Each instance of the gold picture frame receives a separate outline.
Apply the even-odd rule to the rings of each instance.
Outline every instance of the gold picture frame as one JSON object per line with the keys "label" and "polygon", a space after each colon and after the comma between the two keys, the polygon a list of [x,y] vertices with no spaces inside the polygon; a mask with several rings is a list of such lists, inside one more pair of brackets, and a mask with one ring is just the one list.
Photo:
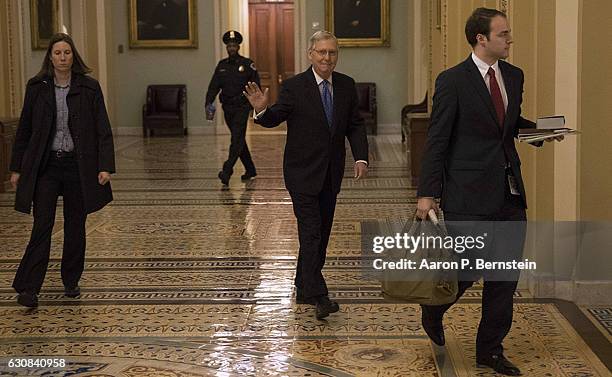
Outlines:
{"label": "gold picture frame", "polygon": [[197,0],[129,0],[128,8],[129,28],[129,48],[198,48],[197,29]]}
{"label": "gold picture frame", "polygon": [[386,47],[390,46],[390,0],[326,0],[326,28],[337,37],[339,46],[348,47]]}
{"label": "gold picture frame", "polygon": [[58,17],[59,9],[59,4],[58,0],[30,0],[30,19],[31,41],[33,50],[42,50],[47,49],[51,36],[56,33],[59,28],[59,21]]}

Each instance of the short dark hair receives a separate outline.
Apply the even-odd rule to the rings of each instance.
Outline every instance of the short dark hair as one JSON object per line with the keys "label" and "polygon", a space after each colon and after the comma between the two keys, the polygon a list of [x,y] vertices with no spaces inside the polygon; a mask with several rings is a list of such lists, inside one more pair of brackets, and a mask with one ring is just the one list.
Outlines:
{"label": "short dark hair", "polygon": [[506,14],[496,9],[485,8],[481,7],[474,10],[470,17],[467,19],[465,27],[465,34],[468,42],[473,48],[477,43],[477,35],[480,34],[485,35],[489,40],[490,32],[490,24],[493,17],[500,16],[507,18]]}
{"label": "short dark hair", "polygon": [[68,34],[62,33],[55,33],[50,39],[48,47],[40,70],[36,76],[39,77],[44,77],[46,76],[53,77],[54,73],[54,68],[51,62],[51,55],[54,44],[61,42],[65,42],[69,44],[71,48],[73,56],[73,63],[71,69],[72,73],[81,74],[86,74],[91,72],[91,70],[84,62],[77,50],[72,39]]}

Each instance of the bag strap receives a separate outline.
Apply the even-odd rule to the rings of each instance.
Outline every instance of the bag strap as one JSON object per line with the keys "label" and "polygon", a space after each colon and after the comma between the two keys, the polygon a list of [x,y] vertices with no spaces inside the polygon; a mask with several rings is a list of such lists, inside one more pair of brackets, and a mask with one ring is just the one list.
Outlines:
{"label": "bag strap", "polygon": [[[433,223],[434,226],[440,229],[444,234],[448,234],[448,232],[445,225],[443,221],[439,220],[439,219],[435,212],[433,208],[429,210],[428,215],[429,220]],[[418,221],[424,221],[418,217],[415,209],[412,222],[413,224]]]}

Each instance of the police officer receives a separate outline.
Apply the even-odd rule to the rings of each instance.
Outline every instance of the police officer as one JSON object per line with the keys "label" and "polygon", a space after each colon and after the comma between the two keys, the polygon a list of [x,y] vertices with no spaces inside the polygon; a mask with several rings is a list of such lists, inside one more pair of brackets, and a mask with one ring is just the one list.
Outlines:
{"label": "police officer", "polygon": [[231,30],[222,35],[229,57],[220,61],[210,82],[206,96],[205,104],[207,116],[210,121],[214,115],[214,99],[221,90],[220,98],[226,122],[231,134],[231,141],[228,159],[224,162],[223,167],[218,176],[223,184],[227,186],[233,171],[233,167],[239,157],[247,172],[241,176],[241,180],[247,180],[256,176],[256,170],[245,140],[246,128],[251,106],[242,93],[246,84],[251,81],[260,84],[259,76],[253,61],[238,54],[243,37],[239,32]]}

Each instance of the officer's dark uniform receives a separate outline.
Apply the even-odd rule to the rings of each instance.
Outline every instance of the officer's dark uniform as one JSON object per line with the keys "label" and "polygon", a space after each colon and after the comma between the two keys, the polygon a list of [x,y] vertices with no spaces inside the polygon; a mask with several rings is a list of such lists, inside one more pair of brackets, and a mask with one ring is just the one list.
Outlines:
{"label": "officer's dark uniform", "polygon": [[[246,172],[242,178],[247,179],[256,176],[256,170],[245,140],[246,127],[251,107],[243,92],[245,87],[249,81],[255,82],[260,86],[260,80],[253,61],[243,56],[238,55],[224,59],[219,62],[209,85],[206,97],[206,106],[212,104],[217,94],[221,91],[220,97],[226,122],[231,132],[231,142],[228,158],[223,165],[223,170],[219,173],[219,177],[225,184],[233,172],[233,167],[239,157],[245,168]],[[232,42],[240,44],[244,38],[236,31],[227,31],[223,37],[223,41],[226,45]]]}

